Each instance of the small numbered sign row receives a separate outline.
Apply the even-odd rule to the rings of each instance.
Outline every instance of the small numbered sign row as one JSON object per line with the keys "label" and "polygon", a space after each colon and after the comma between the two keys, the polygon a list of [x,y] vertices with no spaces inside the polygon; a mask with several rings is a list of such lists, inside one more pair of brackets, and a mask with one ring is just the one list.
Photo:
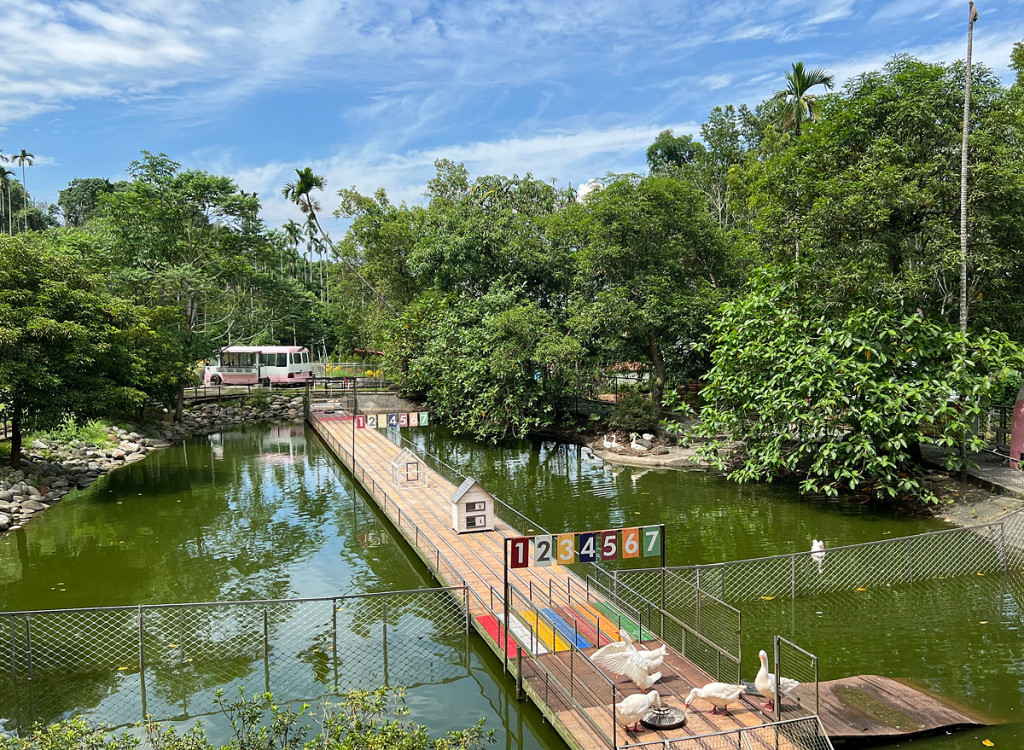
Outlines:
{"label": "small numbered sign row", "polygon": [[387,428],[429,426],[429,412],[398,413],[371,415],[356,415],[355,419],[357,428]]}
{"label": "small numbered sign row", "polygon": [[593,562],[635,558],[661,556],[662,527],[658,525],[591,532],[577,532],[561,534],[511,538],[510,543],[510,568],[528,568],[531,563],[530,542],[533,541],[532,564],[536,567],[570,564],[574,562]]}

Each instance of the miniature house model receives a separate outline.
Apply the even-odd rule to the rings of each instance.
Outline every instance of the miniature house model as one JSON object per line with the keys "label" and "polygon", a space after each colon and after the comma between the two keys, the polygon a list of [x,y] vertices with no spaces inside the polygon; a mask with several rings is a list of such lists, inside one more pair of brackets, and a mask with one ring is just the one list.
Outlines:
{"label": "miniature house model", "polygon": [[423,460],[408,448],[402,450],[391,463],[391,474],[392,484],[396,487],[427,486],[427,467]]}
{"label": "miniature house model", "polygon": [[494,500],[477,481],[469,477],[459,486],[451,496],[452,506],[452,526],[455,531],[462,533],[494,530],[494,512],[493,508]]}

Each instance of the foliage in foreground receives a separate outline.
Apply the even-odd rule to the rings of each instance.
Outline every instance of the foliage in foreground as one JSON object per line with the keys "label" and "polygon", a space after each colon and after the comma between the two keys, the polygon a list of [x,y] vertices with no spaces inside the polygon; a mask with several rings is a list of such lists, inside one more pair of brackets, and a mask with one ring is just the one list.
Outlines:
{"label": "foliage in foreground", "polygon": [[[1011,369],[1021,370],[1023,353],[1001,332],[984,332],[965,337],[952,325],[923,318],[919,314],[854,306],[842,311],[825,309],[808,277],[786,272],[765,273],[754,281],[750,293],[722,307],[719,319],[712,324],[713,367],[703,394],[708,403],[701,415],[700,434],[710,438],[726,435],[745,442],[745,461],[730,475],[735,480],[771,481],[774,476],[799,475],[803,492],[835,494],[844,489],[892,498],[910,496],[934,502],[935,498],[920,477],[920,444],[933,444],[947,449],[946,469],[961,468],[954,448],[964,441],[972,452],[985,447],[971,427]],[[719,438],[704,446],[707,457],[718,461]]]}
{"label": "foliage in foreground", "polygon": [[[478,725],[462,730],[448,732],[444,737],[431,739],[425,727],[409,721],[402,688],[382,688],[373,691],[355,690],[348,692],[339,703],[326,703],[315,709],[304,703],[296,712],[290,705],[276,705],[270,692],[246,700],[239,689],[240,699],[227,705],[218,695],[218,708],[230,720],[232,739],[219,750],[472,750],[493,742],[493,730],[484,731],[482,718]],[[94,727],[78,716],[44,727],[37,727],[30,736],[23,738],[0,734],[0,750],[135,750],[143,744],[143,738],[128,732],[117,734],[103,727]],[[218,750],[206,737],[201,722],[183,733],[155,722],[144,724],[145,744],[156,750]],[[309,737],[314,727],[318,730],[315,736]]]}

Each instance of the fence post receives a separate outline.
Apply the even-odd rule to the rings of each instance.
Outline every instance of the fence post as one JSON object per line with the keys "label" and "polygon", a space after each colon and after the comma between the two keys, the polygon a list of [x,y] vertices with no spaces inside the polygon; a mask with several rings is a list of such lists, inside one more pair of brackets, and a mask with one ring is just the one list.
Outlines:
{"label": "fence post", "polygon": [[144,631],[144,616],[141,604],[138,608],[138,624],[139,646],[139,666],[141,698],[142,716],[144,722],[148,712],[146,698],[145,667],[144,644],[145,629]]}
{"label": "fence post", "polygon": [[263,620],[264,659],[265,675],[265,691],[270,693],[269,650],[269,632],[268,613],[266,605],[262,606]]}
{"label": "fence post", "polygon": [[999,526],[1000,532],[1000,566],[1004,573],[1007,569],[1006,536],[1005,522],[1000,522]]}
{"label": "fence post", "polygon": [[35,724],[34,687],[34,675],[31,643],[30,622],[30,618],[28,614],[24,615],[25,626],[25,636],[28,672],[30,713],[31,723]]}
{"label": "fence post", "polygon": [[[522,674],[522,647],[516,644],[517,651],[516,660],[516,668],[517,672],[516,679],[516,699],[521,702],[522,698],[522,685],[523,681]],[[508,634],[506,631],[505,636],[504,650],[507,650],[508,646]]]}
{"label": "fence post", "polygon": [[337,598],[331,599],[332,615],[332,633],[333,663],[334,685],[334,691],[338,692],[338,669],[337,624]]}
{"label": "fence post", "polygon": [[382,596],[382,624],[383,646],[384,685],[389,687],[388,647],[387,649],[387,598]]}
{"label": "fence post", "polygon": [[781,721],[781,692],[780,688],[781,678],[781,639],[777,634],[774,638],[774,658],[775,668],[774,695],[774,702],[775,722]]}
{"label": "fence post", "polygon": [[796,599],[796,554],[791,555],[791,597],[794,601]]}

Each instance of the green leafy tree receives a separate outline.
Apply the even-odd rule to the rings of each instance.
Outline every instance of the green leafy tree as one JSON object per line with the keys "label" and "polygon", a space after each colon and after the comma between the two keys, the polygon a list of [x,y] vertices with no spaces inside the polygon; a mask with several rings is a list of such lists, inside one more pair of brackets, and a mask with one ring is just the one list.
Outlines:
{"label": "green leafy tree", "polygon": [[[748,293],[722,306],[711,325],[710,348],[713,363],[701,395],[708,403],[701,413],[699,433],[711,439],[705,453],[718,461],[722,434],[744,442],[742,462],[729,476],[740,481],[770,481],[779,476],[800,476],[802,491],[834,495],[846,490],[884,498],[934,498],[921,476],[920,444],[933,444],[949,450],[965,440],[974,451],[984,446],[971,427],[1010,369],[1019,370],[1024,361],[1021,349],[1000,332],[983,332],[965,338],[952,323],[928,320],[917,312],[856,306],[842,311],[829,311],[806,278],[806,273],[779,269],[759,273]],[[945,460],[948,469],[959,468],[960,456],[951,451]]]}
{"label": "green leafy tree", "polygon": [[579,273],[574,282],[571,328],[581,340],[590,342],[604,362],[643,361],[654,374],[650,389],[655,403],[659,403],[670,375],[681,377],[693,362],[689,359],[690,345],[704,335],[704,322],[730,279],[726,248],[720,230],[707,211],[704,197],[687,181],[656,174],[650,177],[624,176],[614,180],[587,202],[587,213],[581,216],[584,244],[578,252]]}
{"label": "green leafy tree", "polygon": [[20,238],[0,237],[0,287],[6,291],[0,300],[0,413],[12,423],[11,466],[19,467],[22,436],[26,429],[48,429],[56,426],[68,417],[87,418],[115,414],[141,405],[145,395],[139,386],[143,378],[143,365],[138,356],[139,348],[150,345],[154,335],[146,323],[144,311],[106,291],[103,278],[73,255]]}
{"label": "green leafy tree", "polygon": [[[824,119],[787,147],[768,154],[756,169],[750,189],[754,236],[767,258],[791,258],[798,242],[801,261],[813,266],[820,294],[840,307],[851,301],[918,308],[929,318],[953,319],[957,314],[959,222],[959,184],[949,176],[958,173],[964,78],[963,66],[931,64],[896,56],[884,69],[852,78],[841,93],[819,99]],[[989,71],[977,66],[972,87],[971,168],[969,252],[972,310],[977,325],[1024,335],[1020,290],[1024,227],[1024,182],[1019,165],[1024,157],[1024,114],[1016,85],[1008,92]]]}
{"label": "green leafy tree", "polygon": [[808,92],[813,88],[820,85],[831,91],[835,78],[821,69],[807,70],[802,62],[796,62],[786,74],[786,87],[775,94],[773,98],[780,103],[784,127],[793,130],[797,137],[801,136],[802,123],[815,121],[817,114],[814,95]]}
{"label": "green leafy tree", "polygon": [[389,369],[405,368],[405,389],[426,398],[455,430],[492,440],[510,436],[521,437],[534,429],[552,424],[555,414],[555,403],[565,392],[583,351],[578,342],[560,330],[551,314],[535,302],[524,300],[521,289],[497,289],[478,298],[465,297],[434,291],[419,296],[396,322],[387,350]]}
{"label": "green leafy tree", "polygon": [[99,211],[99,196],[115,192],[115,187],[109,180],[102,178],[76,178],[71,181],[66,188],[60,191],[57,203],[63,215],[65,227],[78,227],[82,226]]}

